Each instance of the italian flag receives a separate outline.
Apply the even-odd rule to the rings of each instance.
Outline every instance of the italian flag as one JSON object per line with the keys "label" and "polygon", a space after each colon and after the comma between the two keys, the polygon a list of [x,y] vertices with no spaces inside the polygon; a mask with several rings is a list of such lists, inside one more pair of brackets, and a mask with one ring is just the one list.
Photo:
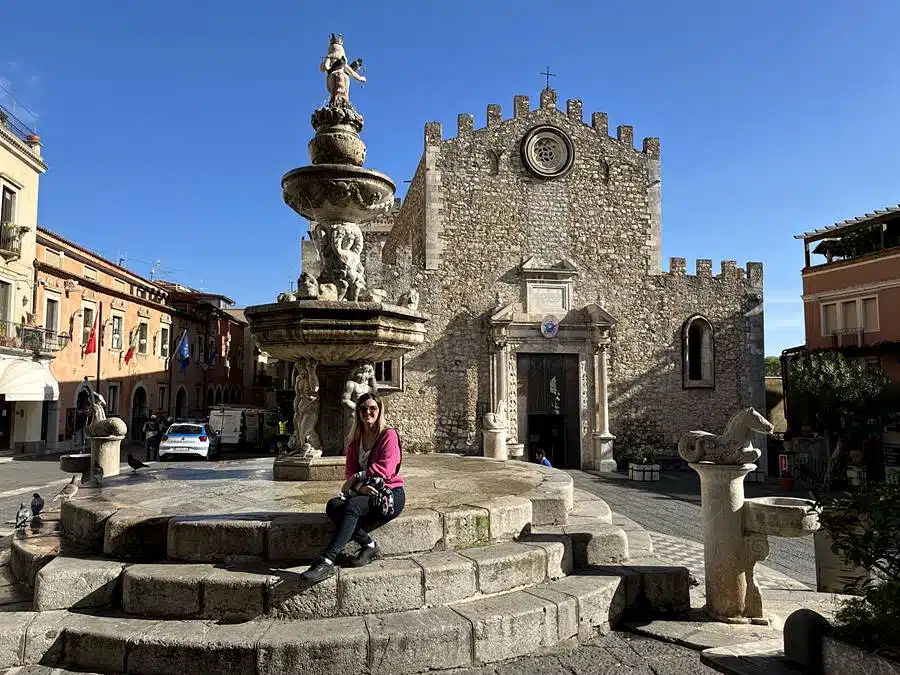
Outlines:
{"label": "italian flag", "polygon": [[136,352],[137,347],[139,338],[139,330],[135,329],[131,332],[128,348],[124,357],[124,361],[126,365],[130,362]]}

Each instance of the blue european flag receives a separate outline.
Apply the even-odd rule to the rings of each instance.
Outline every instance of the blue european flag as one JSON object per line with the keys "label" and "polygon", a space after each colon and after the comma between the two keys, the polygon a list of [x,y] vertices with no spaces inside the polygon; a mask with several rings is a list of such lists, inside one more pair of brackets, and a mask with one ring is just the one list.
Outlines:
{"label": "blue european flag", "polygon": [[176,349],[176,353],[180,360],[182,372],[185,372],[190,362],[190,348],[187,329],[185,329],[183,333],[177,348]]}

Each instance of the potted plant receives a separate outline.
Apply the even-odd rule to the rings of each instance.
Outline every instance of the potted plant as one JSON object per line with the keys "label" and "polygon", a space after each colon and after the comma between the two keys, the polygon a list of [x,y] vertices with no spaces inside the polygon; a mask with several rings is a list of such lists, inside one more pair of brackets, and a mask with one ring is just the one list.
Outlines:
{"label": "potted plant", "polygon": [[629,479],[641,482],[660,481],[660,466],[656,461],[656,450],[649,446],[644,446],[641,450],[640,455],[637,462],[629,462]]}

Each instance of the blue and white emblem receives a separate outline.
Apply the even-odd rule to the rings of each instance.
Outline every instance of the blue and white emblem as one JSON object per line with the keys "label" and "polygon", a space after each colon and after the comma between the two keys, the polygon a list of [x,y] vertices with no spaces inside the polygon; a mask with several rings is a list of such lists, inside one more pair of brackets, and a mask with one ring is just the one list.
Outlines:
{"label": "blue and white emblem", "polygon": [[547,338],[553,338],[557,335],[559,327],[559,320],[554,315],[547,315],[541,320],[540,325],[541,334]]}

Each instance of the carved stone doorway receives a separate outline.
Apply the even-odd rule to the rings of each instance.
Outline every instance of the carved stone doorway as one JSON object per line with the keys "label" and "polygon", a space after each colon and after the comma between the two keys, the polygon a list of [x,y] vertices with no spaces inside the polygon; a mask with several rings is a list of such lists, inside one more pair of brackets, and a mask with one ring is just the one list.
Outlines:
{"label": "carved stone doorway", "polygon": [[579,354],[544,354],[519,352],[517,356],[517,378],[526,402],[526,410],[518,412],[526,416],[527,437],[525,441],[529,459],[533,461],[535,452],[539,448],[543,450],[553,466],[557,468],[578,469],[582,464],[579,426],[581,393],[579,389]]}

